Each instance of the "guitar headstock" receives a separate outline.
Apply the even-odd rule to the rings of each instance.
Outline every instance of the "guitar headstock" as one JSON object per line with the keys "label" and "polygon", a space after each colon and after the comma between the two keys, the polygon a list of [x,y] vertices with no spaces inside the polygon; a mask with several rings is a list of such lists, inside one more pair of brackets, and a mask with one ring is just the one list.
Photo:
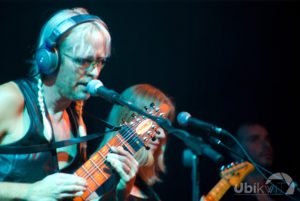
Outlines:
{"label": "guitar headstock", "polygon": [[236,163],[232,163],[226,167],[224,165],[221,169],[221,174],[220,172],[221,177],[225,179],[229,182],[231,186],[237,186],[243,181],[245,177],[255,169],[253,165],[247,161],[243,161],[245,162]]}
{"label": "guitar headstock", "polygon": [[[158,135],[159,133],[158,127],[159,128],[158,124],[150,119],[149,119],[144,116],[137,116],[134,112],[132,115],[133,119],[128,123],[124,122],[137,136],[146,148],[147,149],[149,149],[148,144],[148,143],[150,139],[154,141],[157,133]],[[154,116],[164,117],[167,112],[166,108],[166,104],[163,104],[159,106],[155,106],[152,102],[149,107],[145,107],[146,112]]]}

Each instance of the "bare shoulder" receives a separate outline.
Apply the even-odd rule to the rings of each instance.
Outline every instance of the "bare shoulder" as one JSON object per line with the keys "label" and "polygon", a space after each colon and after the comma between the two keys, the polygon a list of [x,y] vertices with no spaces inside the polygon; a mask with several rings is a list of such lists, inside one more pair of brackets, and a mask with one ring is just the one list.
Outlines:
{"label": "bare shoulder", "polygon": [[[24,106],[24,99],[22,94],[18,86],[13,82],[10,82],[0,85],[0,108],[2,109],[1,105],[6,107],[7,106],[13,106],[13,108],[18,108],[18,106]],[[5,109],[4,107],[3,109]]]}
{"label": "bare shoulder", "polygon": [[24,98],[20,90],[17,85],[13,82],[10,82],[0,85],[0,134],[4,131],[6,130],[6,126],[7,122],[8,122],[22,114],[24,107]]}

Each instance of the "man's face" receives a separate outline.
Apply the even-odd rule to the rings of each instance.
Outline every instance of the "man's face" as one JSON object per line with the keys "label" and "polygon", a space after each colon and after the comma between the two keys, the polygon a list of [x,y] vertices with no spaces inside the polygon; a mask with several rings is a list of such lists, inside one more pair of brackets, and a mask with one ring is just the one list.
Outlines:
{"label": "man's face", "polygon": [[254,161],[266,167],[271,166],[273,161],[273,150],[270,142],[269,135],[268,131],[263,127],[259,125],[253,125],[245,128],[239,137],[241,142],[245,147],[247,151],[250,155]]}
{"label": "man's face", "polygon": [[[84,100],[88,99],[90,95],[87,91],[87,86],[88,82],[98,77],[100,73],[103,66],[101,61],[105,58],[105,47],[101,48],[97,47],[94,47],[94,51],[90,52],[96,52],[96,55],[91,53],[83,57],[74,55],[72,50],[60,51],[61,61],[58,74],[56,80],[55,85],[59,94],[63,97],[74,101],[79,100]],[[86,40],[86,43],[91,43],[91,41]]]}

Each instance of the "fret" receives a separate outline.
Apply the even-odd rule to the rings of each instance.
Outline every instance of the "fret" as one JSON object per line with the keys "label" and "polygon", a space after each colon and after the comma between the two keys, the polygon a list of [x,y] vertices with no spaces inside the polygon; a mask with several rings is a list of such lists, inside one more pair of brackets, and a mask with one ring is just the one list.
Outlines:
{"label": "fret", "polygon": [[[118,134],[116,136],[121,143],[122,143],[123,139],[122,140]],[[125,140],[124,139],[124,141],[125,141]]]}
{"label": "fret", "polygon": [[231,186],[224,178],[220,180],[208,194],[207,199],[209,200],[213,200],[217,201],[221,199],[225,193],[230,187]]}
{"label": "fret", "polygon": [[105,159],[105,158],[102,154],[100,150],[97,152],[100,156],[101,156],[104,161]]}
{"label": "fret", "polygon": [[108,178],[103,172],[95,163],[92,159],[91,162],[94,166],[105,178],[105,179],[109,179]]}
{"label": "fret", "polygon": [[[85,168],[83,165],[82,168],[87,174],[89,179],[90,177],[96,185],[100,186],[93,176],[90,174],[88,172]],[[88,190],[89,190],[89,189],[88,188]]]}
{"label": "fret", "polygon": [[127,140],[126,138],[125,143],[127,142],[130,146],[130,149],[127,144],[125,147],[128,149],[134,154],[135,153],[141,148],[143,143],[142,143],[140,139],[132,129],[128,127],[124,127],[124,129],[120,131],[120,134],[124,139],[124,135],[129,133],[127,132],[129,131],[131,133],[129,139],[127,136]]}
{"label": "fret", "polygon": [[134,153],[132,149],[129,145],[128,147],[128,143],[124,143],[123,147],[126,151],[130,152],[131,155],[134,155],[135,153],[135,151]]}
{"label": "fret", "polygon": [[122,147],[132,155],[134,155],[138,150],[142,148],[147,141],[150,136],[145,133],[151,128],[149,124],[150,122],[145,119],[137,118],[139,119],[134,120],[128,124],[125,124],[113,138],[104,146],[94,154],[93,154],[91,158],[80,167],[75,173],[77,175],[87,179],[88,186],[87,189],[82,196],[72,199],[75,201],[83,201],[91,194],[114,174],[115,174],[113,170],[109,164],[107,164],[106,159],[107,154],[111,152],[111,147]]}

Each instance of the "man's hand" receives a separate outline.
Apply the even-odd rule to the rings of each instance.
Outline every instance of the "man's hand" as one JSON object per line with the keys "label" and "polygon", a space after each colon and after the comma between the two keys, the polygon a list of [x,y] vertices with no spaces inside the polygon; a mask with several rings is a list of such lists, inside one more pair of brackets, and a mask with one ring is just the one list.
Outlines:
{"label": "man's hand", "polygon": [[83,193],[86,189],[87,185],[86,181],[82,178],[75,175],[62,173],[55,173],[57,174],[53,174],[46,177],[42,180],[34,183],[29,186],[27,195],[26,200],[35,201],[37,200],[42,201],[56,201],[63,198],[77,197],[83,195]]}
{"label": "man's hand", "polygon": [[125,200],[129,194],[134,183],[136,174],[137,174],[139,164],[138,163],[135,159],[130,153],[119,147],[118,148],[114,147],[111,147],[111,149],[112,153],[107,154],[107,160],[120,176],[120,180],[117,186],[116,193],[117,191],[117,199],[120,200]]}

